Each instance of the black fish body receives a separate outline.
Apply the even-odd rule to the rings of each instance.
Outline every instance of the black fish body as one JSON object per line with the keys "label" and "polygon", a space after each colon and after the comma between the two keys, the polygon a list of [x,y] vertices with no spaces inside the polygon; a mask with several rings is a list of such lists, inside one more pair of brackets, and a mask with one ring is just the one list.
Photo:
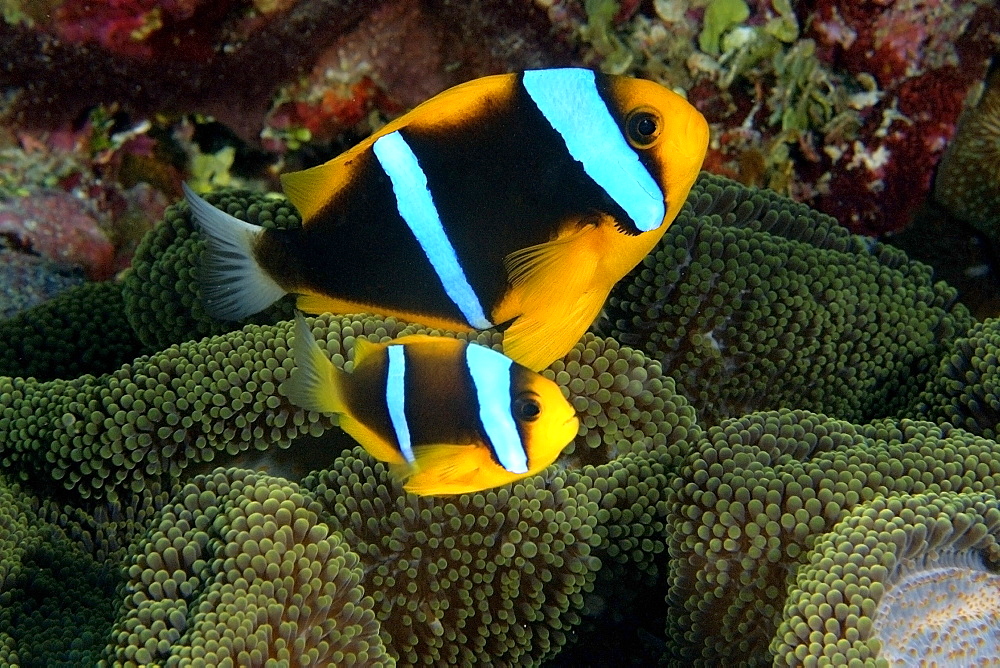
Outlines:
{"label": "black fish body", "polygon": [[555,383],[489,348],[451,338],[412,335],[377,345],[359,336],[354,345],[353,371],[347,374],[334,366],[317,344],[305,319],[297,316],[292,350],[296,368],[281,389],[291,402],[308,410],[338,414],[340,426],[376,458],[389,464],[391,474],[405,481],[404,490],[423,495],[460,494],[501,485],[535,474],[549,466],[578,432],[579,422],[572,407]]}
{"label": "black fish body", "polygon": [[[532,369],[542,368],[567,351],[596,317],[611,287],[651,249],[680,209],[700,166],[708,140],[705,120],[685,100],[654,83],[569,69],[487,77],[450,89],[390,124],[353,149],[324,165],[282,177],[285,193],[304,216],[301,230],[255,232],[247,243],[251,260],[234,271],[220,263],[208,268],[207,304],[219,317],[244,317],[265,300],[290,292],[300,294],[298,306],[308,312],[378,312],[457,331],[506,325],[505,353]],[[234,293],[233,282],[254,271],[263,275],[251,289],[267,296],[246,300]],[[198,220],[213,239],[208,209],[192,204]]]}

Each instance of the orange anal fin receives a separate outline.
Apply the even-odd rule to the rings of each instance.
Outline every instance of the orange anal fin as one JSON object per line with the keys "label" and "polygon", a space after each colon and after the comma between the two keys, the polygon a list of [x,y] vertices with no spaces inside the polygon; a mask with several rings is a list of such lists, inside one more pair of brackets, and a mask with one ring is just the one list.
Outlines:
{"label": "orange anal fin", "polygon": [[362,445],[366,451],[378,460],[388,463],[391,469],[398,469],[403,476],[410,467],[400,452],[395,446],[369,427],[365,425],[349,414],[343,414],[340,420],[340,427]]}
{"label": "orange anal fin", "polygon": [[341,299],[311,292],[302,292],[297,299],[297,307],[306,313],[319,314],[323,313],[344,314],[375,313],[394,317],[406,322],[424,325],[428,327],[458,332],[471,332],[476,330],[467,324],[459,321],[407,311],[390,309],[383,306]]}
{"label": "orange anal fin", "polygon": [[509,472],[494,461],[486,447],[481,445],[466,445],[436,444],[421,446],[414,448],[415,461],[412,474],[404,486],[405,491],[420,495],[436,495],[461,494],[491,488],[508,483],[524,475]]}

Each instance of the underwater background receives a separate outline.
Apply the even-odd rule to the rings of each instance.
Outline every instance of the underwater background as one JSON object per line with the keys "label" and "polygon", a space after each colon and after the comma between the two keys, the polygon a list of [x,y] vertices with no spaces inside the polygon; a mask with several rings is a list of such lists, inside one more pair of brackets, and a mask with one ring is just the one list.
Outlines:
{"label": "underwater background", "polygon": [[[997,253],[1000,235],[1000,10],[992,0],[468,0],[0,0],[0,598],[0,665],[545,665],[911,665],[920,660],[958,666],[1000,662],[1000,362]],[[574,65],[652,79],[688,98],[713,130],[703,173],[657,248],[617,285],[591,333],[542,373],[562,386],[581,419],[580,435],[545,472],[503,487],[457,496],[412,496],[328,417],[298,409],[277,389],[289,375],[292,301],[284,300],[241,324],[213,321],[202,308],[196,272],[204,244],[181,198],[182,181],[234,216],[266,227],[298,226],[298,212],[279,195],[278,174],[323,163],[450,85],[493,73]],[[315,336],[338,367],[348,363],[358,336],[377,342],[428,330],[501,348],[501,333],[450,334],[372,314],[310,318]]]}

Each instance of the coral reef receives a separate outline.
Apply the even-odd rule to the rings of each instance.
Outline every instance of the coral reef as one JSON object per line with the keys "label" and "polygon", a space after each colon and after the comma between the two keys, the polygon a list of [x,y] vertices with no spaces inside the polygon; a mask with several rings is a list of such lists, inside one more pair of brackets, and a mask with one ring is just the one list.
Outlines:
{"label": "coral reef", "polygon": [[956,5],[918,0],[893,0],[889,2],[853,2],[842,0],[822,0],[817,2],[810,31],[829,52],[825,57],[849,69],[872,72],[883,88],[888,88],[918,73],[956,63],[959,57],[956,41],[964,32],[969,21],[982,3],[972,2]]}
{"label": "coral reef", "polygon": [[950,144],[940,162],[934,185],[934,198],[959,219],[970,223],[989,238],[994,248],[994,257],[1000,244],[1000,179],[992,167],[1000,156],[1000,57],[996,57],[976,99],[962,113],[954,141]]}
{"label": "coral reef", "polygon": [[697,409],[702,422],[711,426],[726,418],[761,409],[794,406],[857,421],[893,413],[914,401],[956,337],[973,323],[966,309],[955,301],[955,290],[933,280],[928,267],[911,261],[894,248],[855,237],[829,217],[769,192],[745,188],[725,178],[701,175],[684,208],[653,252],[613,291],[598,330],[657,359]]}
{"label": "coral reef", "polygon": [[1000,263],[998,259],[1000,204],[997,190],[1000,185],[993,167],[1000,152],[1000,58],[995,55],[985,80],[970,90],[953,140],[945,150],[937,167],[932,200],[919,211],[913,223],[904,233],[890,240],[915,258],[932,265],[937,275],[959,289],[962,299],[979,318],[1000,316]]}
{"label": "coral reef", "polygon": [[637,12],[618,11],[618,2],[586,2],[586,22],[573,10],[574,3],[544,3],[560,30],[574,36],[581,45],[584,61],[611,71],[643,75],[684,90],[713,126],[713,142],[705,168],[752,185],[765,185],[834,216],[856,232],[877,235],[904,229],[929,192],[934,166],[952,136],[965,92],[981,77],[1000,32],[1000,12],[989,2],[950,3],[903,0],[859,2],[837,0],[750,2],[739,0],[663,0],[640,4]]}
{"label": "coral reef", "polygon": [[879,661],[894,665],[925,663],[981,665],[995,661],[1000,652],[995,633],[1000,612],[995,568],[1000,555],[1000,506],[995,495],[943,493],[881,497],[857,507],[811,548],[807,565],[800,568],[786,600],[784,617],[771,649],[786,665],[844,661],[852,663]]}
{"label": "coral reef", "polygon": [[[942,278],[985,273],[996,234],[995,156],[997,68],[990,69],[980,96],[971,95],[1000,39],[1000,8],[990,2],[790,0],[386,0],[382,1],[16,0],[0,3],[0,237],[0,554],[0,665],[469,664],[484,655],[504,665],[883,664],[946,651],[968,663],[998,657],[985,628],[996,627],[995,570],[1000,562],[998,320],[976,322]],[[580,416],[581,431],[553,466],[516,484],[455,497],[414,498],[327,417],[297,409],[281,393],[292,364],[288,350],[290,299],[242,323],[215,322],[203,311],[197,279],[202,242],[182,202],[164,210],[184,179],[201,189],[274,186],[277,171],[316,165],[450,84],[501,71],[578,64],[651,78],[686,94],[713,124],[707,169],[743,183],[704,174],[658,248],[616,288],[593,332],[543,372],[560,385]],[[312,318],[315,337],[338,366],[350,368],[355,341],[434,331],[369,314]],[[937,256],[936,270],[868,237],[902,229],[922,205],[941,157],[936,200],[974,232],[930,211],[936,226],[908,246]],[[283,197],[230,190],[205,195],[213,204],[256,225],[294,226],[300,218]],[[499,348],[501,331],[461,336]],[[83,268],[53,271],[42,251]],[[83,273],[109,281],[73,287]]]}
{"label": "coral reef", "polygon": [[[220,20],[208,27],[208,34],[198,40],[165,41],[164,50],[138,58],[126,54],[116,57],[96,44],[65,42],[47,29],[5,24],[1,26],[4,61],[11,64],[0,83],[19,90],[13,115],[24,125],[56,124],[69,120],[85,109],[100,103],[118,102],[124,109],[140,114],[167,111],[203,111],[227,122],[232,128],[253,137],[247,127],[258,127],[276,85],[297,74],[315,49],[317,40],[330,40],[358,20],[362,13],[361,3],[306,0],[249,33],[226,34]],[[88,86],[74,85],[79,72],[88,72]],[[146,7],[146,17],[155,10],[146,3],[128,3]],[[229,3],[204,3],[203,7],[219,6],[224,10]],[[156,68],[148,66],[153,59],[159,64]]]}
{"label": "coral reef", "polygon": [[[295,409],[280,390],[289,373],[287,304],[245,326],[213,322],[198,310],[197,269],[201,244],[183,203],[172,207],[143,243],[124,282],[82,286],[3,324],[0,389],[1,544],[10,546],[0,564],[1,659],[11,663],[264,663],[267,659],[380,665],[461,664],[486,651],[498,663],[556,666],[625,656],[632,664],[736,661],[884,659],[911,651],[907,636],[890,637],[870,621],[882,599],[913,586],[915,569],[946,548],[980,555],[953,558],[952,567],[994,562],[997,507],[993,489],[1000,472],[993,393],[995,321],[976,324],[949,288],[897,250],[854,235],[802,204],[705,174],[659,248],[618,287],[597,330],[543,372],[561,386],[581,418],[581,432],[552,467],[513,485],[455,497],[423,498],[406,495],[385,468],[335,428],[335,419]],[[313,333],[336,365],[349,368],[357,336],[375,340],[431,330],[369,315],[312,318]],[[230,191],[209,195],[214,204],[260,225],[294,225],[299,221],[283,198]],[[862,591],[853,584],[860,568],[882,583]],[[499,348],[502,332],[460,335]],[[971,640],[960,651],[992,651]],[[45,624],[44,615],[61,615],[58,627]]]}
{"label": "coral reef", "polygon": [[[431,2],[427,5],[403,0],[400,10],[383,8],[383,3],[343,2],[320,0],[256,3],[250,17],[244,15],[244,3],[193,1],[169,3],[166,11],[150,2],[94,3],[68,2],[64,11],[55,13],[55,25],[0,24],[0,56],[9,65],[0,75],[0,85],[16,91],[12,116],[20,126],[56,126],[94,105],[113,102],[139,118],[160,112],[197,112],[213,116],[248,141],[257,141],[277,92],[330,54],[364,44],[358,60],[375,53],[373,76],[385,84],[415,85],[411,82],[431,81],[418,94],[435,93],[450,84],[499,71],[549,65],[569,59],[569,49],[547,39],[549,25],[544,14],[527,4],[521,9],[504,0],[480,0],[468,3]],[[389,27],[409,20],[419,36],[411,47],[423,40],[423,49],[407,51],[410,32],[405,39]],[[363,24],[375,12],[375,41],[365,40]],[[75,86],[77,72],[88,72],[88,86]],[[399,96],[413,104],[416,92]]]}
{"label": "coral reef", "polygon": [[[798,656],[800,652],[852,656],[850,642],[868,642],[837,622],[863,616],[840,607],[819,627],[835,637],[822,636],[823,647],[814,648],[815,639],[803,630],[795,615],[806,613],[812,590],[788,598],[789,627],[781,627],[789,585],[795,585],[796,573],[804,573],[798,585],[805,588],[814,572],[801,567],[820,568],[810,555],[824,534],[841,549],[827,552],[838,565],[857,563],[841,543],[845,538],[868,545],[855,531],[829,535],[851,513],[880,496],[929,493],[992,494],[1000,467],[1000,445],[951,426],[907,420],[883,420],[859,426],[803,411],[781,410],[733,419],[709,430],[672,483],[667,539],[671,560],[668,633],[673,659],[683,665],[714,665],[727,661],[745,661],[753,665],[771,664],[770,646],[777,633],[782,655]],[[921,513],[928,523],[941,523],[931,501]],[[875,588],[857,595],[878,603]],[[913,533],[913,555],[919,554],[920,533]],[[954,529],[956,548],[964,543],[961,529]],[[848,596],[853,590],[844,590],[844,605],[859,604]],[[933,539],[933,546],[948,535],[943,529]],[[849,644],[843,647],[837,642],[842,629]],[[872,617],[874,604],[864,604],[865,616]],[[797,638],[787,637],[790,627]]]}
{"label": "coral reef", "polygon": [[[238,31],[238,23],[252,24],[274,12],[259,11],[270,4],[276,9],[281,3],[253,3],[258,15],[244,20],[235,12],[237,3],[228,0],[221,2],[207,2],[203,0],[182,0],[160,3],[146,1],[90,2],[67,0],[54,13],[51,26],[54,33],[67,43],[81,45],[98,45],[111,54],[129,57],[149,62],[157,57],[192,58],[211,55],[210,35],[212,31]],[[185,38],[181,49],[181,37]]]}
{"label": "coral reef", "polygon": [[[879,235],[904,229],[930,190],[934,167],[951,139],[965,94],[982,76],[1000,33],[1000,10],[987,0],[959,3],[894,0],[885,2],[696,0],[625,1],[567,0],[444,2],[440,0],[387,0],[376,3],[341,3],[330,0],[259,0],[254,2],[46,0],[42,3],[8,3],[0,30],[0,53],[9,64],[0,77],[10,99],[3,117],[16,128],[56,130],[102,106],[140,126],[186,113],[216,119],[247,144],[264,147],[287,166],[310,166],[339,152],[391,118],[449,86],[481,75],[535,67],[585,64],[612,72],[644,76],[684,91],[712,123],[714,140],[706,168],[750,184],[768,186],[835,216],[856,232]],[[252,159],[254,176],[273,178],[271,170]],[[80,71],[88,71],[88,86],[73,86]]]}
{"label": "coral reef", "polygon": [[[166,195],[148,183],[133,180],[135,160],[151,158],[157,143],[147,135],[148,122],[132,128],[120,128],[121,120],[109,109],[100,107],[89,111],[81,127],[41,133],[17,132],[16,140],[0,135],[0,238],[4,254],[15,264],[36,267],[36,271],[50,266],[66,273],[67,268],[81,268],[91,280],[107,280],[127,266],[138,239],[161,217],[166,206]],[[170,195],[169,183],[160,183]],[[12,249],[27,257],[12,256]]]}

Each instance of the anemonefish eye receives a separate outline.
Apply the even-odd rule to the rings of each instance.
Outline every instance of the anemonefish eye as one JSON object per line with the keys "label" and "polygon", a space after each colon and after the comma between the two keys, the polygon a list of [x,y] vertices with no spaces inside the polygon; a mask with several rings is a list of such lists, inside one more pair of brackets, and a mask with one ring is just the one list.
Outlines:
{"label": "anemonefish eye", "polygon": [[539,416],[541,412],[541,405],[535,398],[522,396],[516,399],[514,403],[513,409],[515,417],[520,421],[529,422],[536,420]]}
{"label": "anemonefish eye", "polygon": [[626,120],[626,132],[629,142],[635,147],[640,148],[649,146],[655,141],[659,134],[661,126],[659,116],[655,113],[647,109],[640,109],[630,113]]}

